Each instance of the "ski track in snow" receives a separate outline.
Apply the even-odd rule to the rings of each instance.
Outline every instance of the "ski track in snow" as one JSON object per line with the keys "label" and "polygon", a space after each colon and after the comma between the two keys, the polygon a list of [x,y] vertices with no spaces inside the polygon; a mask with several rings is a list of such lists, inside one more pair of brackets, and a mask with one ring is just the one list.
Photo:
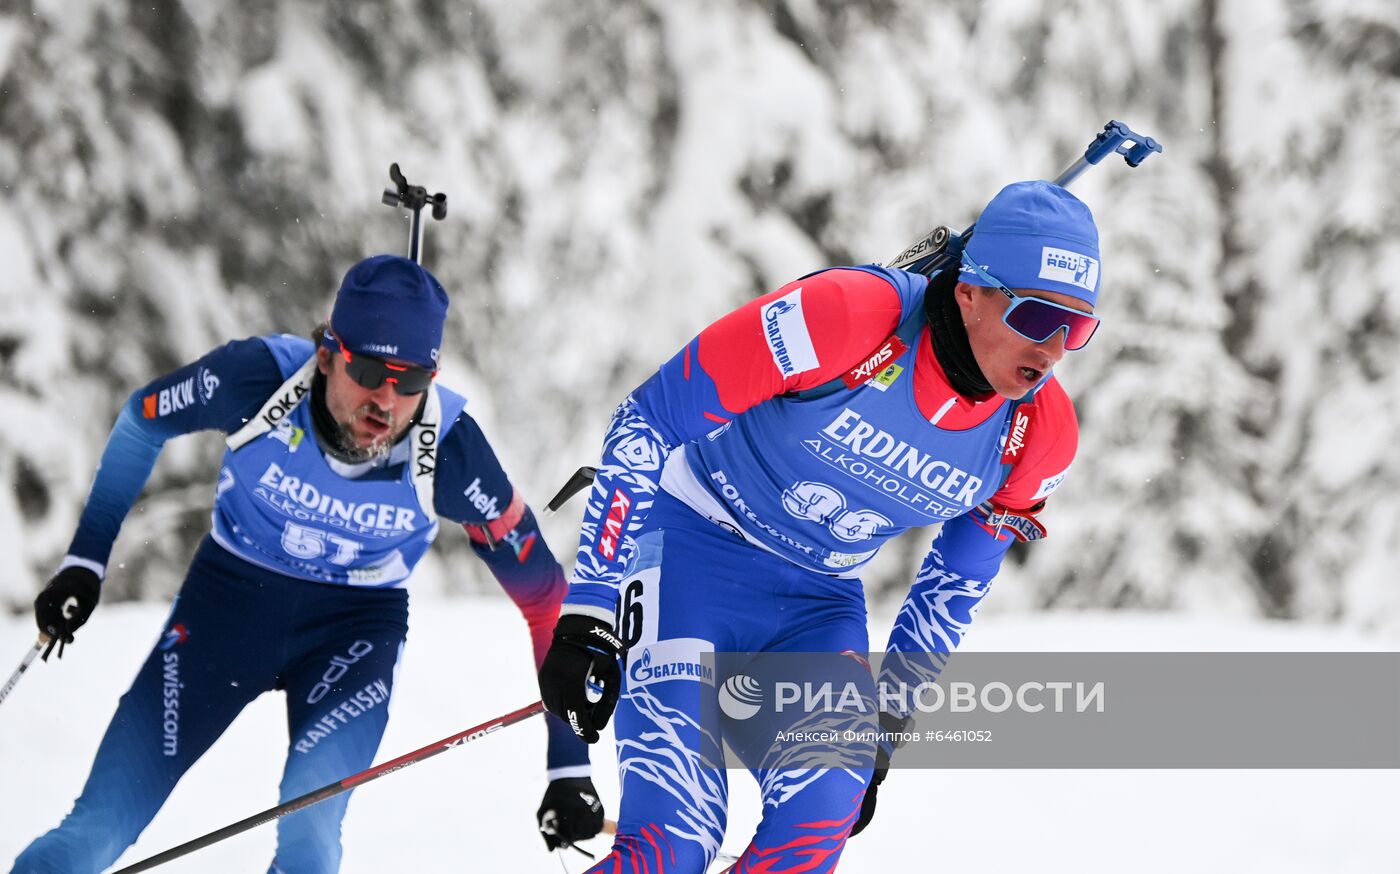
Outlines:
{"label": "ski track in snow", "polygon": [[[1393,870],[1400,848],[1391,820],[1400,778],[1394,771],[951,770],[894,772],[881,789],[879,813],[870,831],[850,842],[840,869],[846,872],[1173,872],[1373,872]],[[561,872],[535,832],[533,815],[544,787],[542,722],[536,718],[357,789],[345,825],[344,872]],[[34,836],[57,823],[78,791],[112,710],[162,626],[164,605],[120,604],[101,608],[62,663],[36,663],[0,709],[0,865],[6,865]],[[536,699],[524,624],[508,603],[495,599],[414,602],[411,633],[379,762],[407,752]],[[1331,629],[1273,623],[1133,614],[1056,614],[983,617],[963,649],[992,651],[1081,650],[1194,650],[1327,651],[1395,648],[1385,641]],[[130,863],[274,805],[286,734],[280,693],[257,700],[190,772],[122,864]],[[272,854],[275,827],[266,825],[158,869],[171,872],[263,872]],[[753,780],[733,771],[727,852],[740,852],[760,813]],[[33,639],[28,617],[0,618],[0,675],[7,677]],[[616,815],[617,785],[610,739],[595,749],[595,779],[612,818]],[[884,641],[889,616],[872,621],[872,640]],[[570,853],[563,861],[571,873],[586,868],[584,857]],[[606,840],[594,840],[587,848],[605,854]]]}

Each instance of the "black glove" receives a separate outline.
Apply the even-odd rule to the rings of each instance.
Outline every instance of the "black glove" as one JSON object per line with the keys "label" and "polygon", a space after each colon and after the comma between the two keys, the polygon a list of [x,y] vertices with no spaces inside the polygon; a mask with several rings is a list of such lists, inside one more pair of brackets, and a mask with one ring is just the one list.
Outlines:
{"label": "black glove", "polygon": [[[622,678],[618,661],[623,648],[609,624],[589,615],[561,615],[554,632],[553,641],[539,671],[539,682],[544,706],[565,721],[580,738],[590,744],[598,742],[600,729],[606,726],[617,703]],[[595,702],[588,699],[589,678],[602,688],[601,698]]]}
{"label": "black glove", "polygon": [[[874,769],[871,781],[863,798],[859,816],[848,837],[858,835],[873,819],[877,802],[878,788],[887,775],[893,750],[898,747],[899,743],[878,742]],[[901,733],[907,730],[913,718],[903,718],[887,713],[880,713],[879,724],[883,732]]]}
{"label": "black glove", "polygon": [[62,657],[65,645],[74,643],[74,632],[85,624],[99,601],[101,581],[97,574],[87,568],[75,565],[61,569],[49,582],[36,598],[34,603],[35,619],[40,631],[51,639],[42,656],[45,661],[55,646],[59,646],[58,657]]}
{"label": "black glove", "polygon": [[555,779],[549,783],[537,814],[540,831],[549,850],[569,847],[578,841],[594,837],[602,828],[604,820],[603,806],[589,777]]}

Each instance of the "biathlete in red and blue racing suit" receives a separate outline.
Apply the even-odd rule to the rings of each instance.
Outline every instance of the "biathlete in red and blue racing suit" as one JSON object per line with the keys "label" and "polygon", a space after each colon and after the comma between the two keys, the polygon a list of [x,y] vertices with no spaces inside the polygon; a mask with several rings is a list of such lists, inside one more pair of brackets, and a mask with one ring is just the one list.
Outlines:
{"label": "biathlete in red and blue racing suit", "polygon": [[[948,653],[958,645],[1012,542],[1045,536],[1036,514],[1065,478],[1076,451],[1077,425],[1072,403],[1050,370],[1071,341],[1087,340],[1099,278],[1097,232],[1087,206],[1048,183],[1018,183],[1003,190],[980,217],[963,266],[933,278],[874,266],[829,269],[804,277],[742,306],[706,328],[620,405],[612,421],[582,527],[576,570],[541,678],[545,702],[588,738],[607,717],[606,706],[591,719],[577,664],[603,678],[607,653],[626,649],[615,725],[622,789],[618,834],[612,853],[590,872],[704,872],[717,854],[727,823],[726,771],[706,766],[702,702],[714,698],[713,677],[694,667],[705,652],[866,652],[869,648],[861,572],[883,543],[912,527],[942,523],[888,638],[890,652]],[[864,800],[872,768],[757,768],[764,817],[733,872],[826,872],[834,869]],[[1015,320],[1000,284],[1021,301]]]}
{"label": "biathlete in red and blue racing suit", "polygon": [[[537,662],[544,656],[566,587],[562,571],[461,395],[433,383],[407,402],[413,424],[380,456],[353,462],[328,449],[327,375],[319,371],[312,341],[280,334],[231,342],[136,391],[120,410],[64,566],[47,591],[78,573],[101,579],[116,536],[167,439],[210,428],[229,435],[215,492],[212,531],[201,543],[159,638],[112,719],[81,794],[61,825],[34,841],[15,862],[15,873],[105,871],[138,837],[182,776],[253,698],[273,689],[285,691],[290,739],[279,795],[282,803],[370,767],[386,725],[407,628],[408,577],[438,533],[439,517],[465,525],[474,549],[526,617]],[[422,365],[434,369],[447,299],[433,277],[409,260],[382,255],[350,269],[331,322],[349,347],[351,332],[368,338],[353,345],[410,360],[410,343],[424,347]],[[278,846],[270,872],[335,872],[341,861],[340,828],[350,792],[278,819]],[[549,717],[548,776],[555,789],[588,777],[587,748],[562,722]],[[488,682],[490,677],[469,675],[483,666],[466,663],[465,683]]]}

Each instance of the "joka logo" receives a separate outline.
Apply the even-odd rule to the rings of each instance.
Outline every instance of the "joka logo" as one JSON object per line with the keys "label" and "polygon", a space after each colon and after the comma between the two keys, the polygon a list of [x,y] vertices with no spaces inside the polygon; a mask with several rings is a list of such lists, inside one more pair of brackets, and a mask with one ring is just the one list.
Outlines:
{"label": "joka logo", "polygon": [[183,624],[176,624],[166,631],[161,640],[159,647],[161,651],[168,651],[177,645],[187,640],[189,636],[189,632]]}
{"label": "joka logo", "polygon": [[762,690],[758,681],[746,675],[736,674],[725,681],[718,694],[719,705],[724,714],[735,720],[746,720],[753,717],[760,711],[763,700]]}
{"label": "joka logo", "polygon": [[433,474],[435,470],[436,446],[438,435],[438,428],[436,424],[421,423],[417,429],[415,456],[417,467],[417,476],[424,476]]}
{"label": "joka logo", "polygon": [[262,417],[264,422],[269,425],[276,425],[300,400],[310,389],[308,385],[299,383],[278,397],[275,402]]}

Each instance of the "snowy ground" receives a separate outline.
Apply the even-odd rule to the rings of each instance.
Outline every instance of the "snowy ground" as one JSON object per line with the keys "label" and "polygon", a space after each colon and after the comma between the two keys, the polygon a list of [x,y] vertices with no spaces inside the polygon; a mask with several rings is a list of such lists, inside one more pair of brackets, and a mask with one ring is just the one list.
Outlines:
{"label": "snowy ground", "polygon": [[[1156,771],[896,771],[882,789],[880,811],[872,829],[850,843],[841,867],[848,872],[1243,872],[1382,872],[1400,868],[1394,801],[1400,794],[1400,775],[1393,771]],[[344,872],[579,872],[586,866],[581,856],[550,858],[534,831],[533,814],[543,787],[543,726],[535,719],[358,789],[346,822]],[[107,719],[165,618],[160,605],[103,606],[62,663],[36,664],[0,711],[0,866],[60,818],[79,789]],[[535,700],[523,626],[508,603],[494,600],[422,601],[414,604],[412,630],[381,761]],[[1256,650],[1267,651],[1392,649],[1385,641],[1328,630],[1287,625],[1102,614],[981,618],[967,645],[978,650]],[[132,862],[272,805],[286,733],[279,697],[266,696],[249,708],[214,749],[190,773],[123,863]],[[273,827],[265,826],[163,867],[170,872],[262,872],[272,854]],[[739,852],[758,817],[757,797],[750,780],[736,771],[727,851]],[[29,619],[0,618],[0,675],[7,676],[33,638]],[[618,795],[611,750],[605,743],[595,753],[596,781],[613,813]],[[464,628],[487,651],[462,649]],[[888,626],[883,618],[872,625],[872,639],[883,640]]]}

